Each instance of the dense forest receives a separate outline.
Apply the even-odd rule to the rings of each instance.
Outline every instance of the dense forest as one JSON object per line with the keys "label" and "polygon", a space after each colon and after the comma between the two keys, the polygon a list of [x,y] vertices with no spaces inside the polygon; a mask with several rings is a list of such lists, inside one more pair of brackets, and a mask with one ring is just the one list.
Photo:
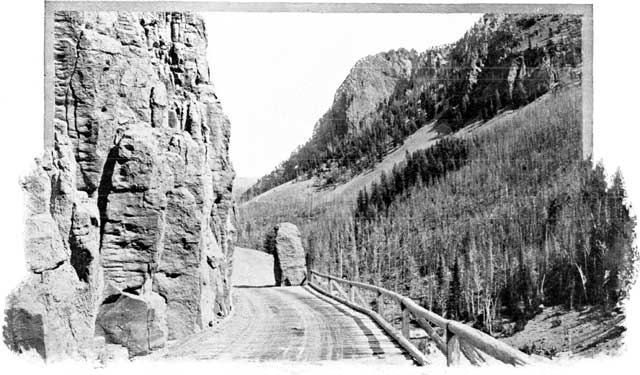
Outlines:
{"label": "dense forest", "polygon": [[[306,231],[314,265],[335,274],[387,287],[412,297],[431,310],[456,319],[476,321],[480,328],[491,330],[490,321],[501,315],[523,320],[534,314],[540,304],[591,305],[614,306],[622,297],[631,278],[632,262],[635,256],[632,246],[635,221],[624,201],[626,195],[622,178],[618,171],[608,185],[602,166],[581,160],[580,148],[581,104],[577,88],[553,96],[542,105],[526,109],[495,127],[480,133],[465,141],[439,143],[439,147],[452,156],[429,159],[416,154],[395,169],[394,178],[383,178],[371,188],[360,193],[355,211],[312,221]],[[429,160],[433,170],[417,167],[421,160]]]}
{"label": "dense forest", "polygon": [[[444,138],[431,148],[411,154],[388,175],[383,174],[378,182],[363,189],[354,205],[320,205],[311,212],[306,206],[288,207],[283,211],[267,207],[261,212],[254,207],[250,214],[267,222],[290,220],[300,226],[313,267],[344,277],[383,286],[410,296],[427,308],[449,317],[475,322],[478,328],[492,331],[491,321],[502,316],[522,321],[535,314],[540,305],[565,304],[569,307],[588,305],[614,306],[625,294],[632,277],[632,262],[636,256],[632,246],[635,220],[625,202],[625,188],[619,172],[608,183],[602,166],[583,161],[581,156],[581,94],[579,86],[559,90],[520,110],[493,122],[491,126]],[[242,225],[240,237],[249,240],[253,236]]]}
{"label": "dense forest", "polygon": [[298,148],[269,174],[263,177],[242,195],[241,200],[245,201],[279,185],[295,179],[324,175],[324,183],[329,185],[342,182],[374,165],[418,129],[435,119],[446,124],[454,131],[474,121],[489,119],[504,109],[518,108],[534,100],[549,90],[556,82],[575,79],[581,64],[580,17],[545,15],[517,15],[503,16],[485,15],[463,38],[453,44],[435,48],[419,53],[402,49],[383,53],[386,59],[401,58],[411,62],[412,70],[410,76],[399,78],[391,95],[379,103],[376,109],[358,120],[358,124],[350,124],[344,109],[349,107],[349,95],[337,95],[333,106],[318,123],[310,140]]}
{"label": "dense forest", "polygon": [[466,162],[468,154],[468,145],[466,141],[459,139],[448,137],[441,140],[434,146],[405,155],[405,162],[401,164],[395,164],[389,177],[383,170],[379,182],[373,182],[368,192],[366,187],[359,191],[356,203],[355,218],[369,221],[374,220],[377,213],[387,212],[392,202],[398,197],[402,197],[414,185],[429,185],[447,173],[458,169]]}

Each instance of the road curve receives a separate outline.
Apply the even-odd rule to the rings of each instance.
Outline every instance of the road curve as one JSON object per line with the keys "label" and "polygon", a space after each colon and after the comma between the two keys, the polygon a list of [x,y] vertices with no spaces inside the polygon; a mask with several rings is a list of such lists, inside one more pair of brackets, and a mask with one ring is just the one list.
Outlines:
{"label": "road curve", "polygon": [[172,358],[268,361],[272,360],[305,361],[379,359],[385,362],[412,364],[410,357],[374,322],[367,316],[351,309],[306,287],[276,287],[265,285],[245,285],[253,280],[263,283],[270,279],[259,273],[273,272],[272,262],[261,253],[251,259],[253,267],[246,267],[248,258],[252,258],[252,250],[236,248],[235,262],[243,259],[244,266],[236,269],[245,269],[254,276],[235,275],[233,279],[244,283],[233,288],[234,310],[232,315],[216,327],[206,330],[172,346],[166,357]]}

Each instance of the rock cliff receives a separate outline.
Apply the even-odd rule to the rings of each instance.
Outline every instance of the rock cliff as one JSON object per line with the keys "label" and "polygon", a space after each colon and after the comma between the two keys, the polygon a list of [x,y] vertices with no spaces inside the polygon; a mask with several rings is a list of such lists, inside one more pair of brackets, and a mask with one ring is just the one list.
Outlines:
{"label": "rock cliff", "polygon": [[[357,132],[363,126],[370,125],[366,116],[377,109],[378,105],[389,98],[395,91],[399,82],[410,79],[412,72],[416,67],[418,62],[415,53],[404,50],[399,50],[386,53],[381,53],[365,57],[357,62],[336,92],[332,107],[316,125],[316,131],[323,131],[319,128],[331,126],[329,120],[344,126],[342,130],[345,134]],[[364,123],[359,122],[364,119]]]}
{"label": "rock cliff", "polygon": [[124,345],[131,356],[145,354],[164,345],[167,339],[178,339],[210,325],[230,312],[229,278],[233,231],[231,223],[233,169],[228,156],[230,125],[215,94],[206,57],[207,37],[203,19],[190,13],[57,12],[54,21],[55,76],[54,81],[55,112],[53,117],[54,139],[31,175],[22,182],[27,194],[27,231],[26,246],[29,276],[8,298],[4,340],[14,351],[35,350],[47,360],[76,355],[93,356],[100,343]]}

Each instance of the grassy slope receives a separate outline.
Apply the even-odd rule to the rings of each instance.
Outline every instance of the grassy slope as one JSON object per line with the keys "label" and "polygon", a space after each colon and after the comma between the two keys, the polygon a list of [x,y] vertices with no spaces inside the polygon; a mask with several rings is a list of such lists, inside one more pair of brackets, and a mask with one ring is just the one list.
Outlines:
{"label": "grassy slope", "polygon": [[254,204],[262,204],[267,202],[273,205],[288,204],[292,202],[307,203],[312,200],[316,203],[353,202],[359,190],[377,180],[383,171],[390,172],[394,165],[404,160],[406,151],[411,152],[431,146],[442,134],[448,131],[442,127],[437,127],[434,122],[426,125],[407,138],[402,145],[390,153],[372,169],[362,172],[347,182],[329,188],[319,189],[314,186],[315,178],[299,181],[291,181],[265,192],[242,204],[241,207],[249,207]]}
{"label": "grassy slope", "polygon": [[600,353],[610,355],[618,353],[622,345],[625,319],[624,315],[614,312],[604,312],[595,308],[586,308],[580,311],[566,309],[560,306],[546,307],[541,313],[527,323],[523,330],[509,337],[499,338],[503,341],[526,352],[549,357],[591,357]]}

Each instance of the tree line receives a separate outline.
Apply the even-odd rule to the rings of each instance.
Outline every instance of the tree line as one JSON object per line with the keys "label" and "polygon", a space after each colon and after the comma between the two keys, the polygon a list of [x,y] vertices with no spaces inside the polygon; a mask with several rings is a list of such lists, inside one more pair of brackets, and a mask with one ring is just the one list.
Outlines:
{"label": "tree line", "polygon": [[468,155],[468,141],[459,138],[445,137],[429,148],[416,151],[412,153],[406,152],[404,161],[394,165],[389,176],[383,170],[378,182],[373,182],[368,190],[366,187],[359,191],[356,201],[355,219],[373,220],[377,213],[386,213],[389,207],[394,200],[408,192],[410,188],[416,185],[423,186],[432,184],[448,172],[458,170],[466,162]]}

